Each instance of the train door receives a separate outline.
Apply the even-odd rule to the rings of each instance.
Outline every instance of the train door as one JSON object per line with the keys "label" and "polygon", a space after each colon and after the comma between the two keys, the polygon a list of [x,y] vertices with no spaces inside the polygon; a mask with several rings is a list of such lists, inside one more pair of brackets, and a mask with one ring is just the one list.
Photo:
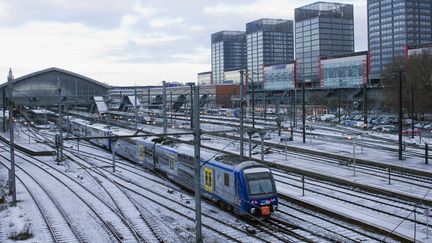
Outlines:
{"label": "train door", "polygon": [[204,189],[209,192],[213,192],[213,188],[214,182],[213,184],[214,176],[214,170],[210,168],[204,168]]}

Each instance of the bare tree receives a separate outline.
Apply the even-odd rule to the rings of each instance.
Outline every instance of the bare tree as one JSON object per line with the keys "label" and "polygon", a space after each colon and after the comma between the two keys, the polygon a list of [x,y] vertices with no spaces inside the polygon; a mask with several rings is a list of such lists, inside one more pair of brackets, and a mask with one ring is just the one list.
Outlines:
{"label": "bare tree", "polygon": [[409,117],[432,112],[432,53],[426,52],[411,55],[407,58],[403,57],[398,57],[393,60],[393,62],[386,66],[382,81],[383,94],[385,98],[384,105],[391,110],[396,110],[398,107],[399,78],[402,78],[402,84],[403,104],[404,110],[408,113]]}

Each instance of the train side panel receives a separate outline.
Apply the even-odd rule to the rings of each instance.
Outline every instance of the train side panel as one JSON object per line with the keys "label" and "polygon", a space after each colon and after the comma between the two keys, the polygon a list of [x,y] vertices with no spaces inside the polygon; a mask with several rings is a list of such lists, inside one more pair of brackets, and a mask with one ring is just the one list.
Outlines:
{"label": "train side panel", "polygon": [[115,143],[115,153],[125,158],[133,160],[136,164],[141,162],[137,159],[139,158],[138,151],[138,146],[136,142],[132,139],[121,139],[116,142]]}

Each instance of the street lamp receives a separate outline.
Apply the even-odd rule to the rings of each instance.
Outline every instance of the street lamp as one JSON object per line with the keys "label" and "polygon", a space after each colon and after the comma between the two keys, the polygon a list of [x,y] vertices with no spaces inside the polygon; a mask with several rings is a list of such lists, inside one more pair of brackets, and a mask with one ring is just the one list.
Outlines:
{"label": "street lamp", "polygon": [[355,136],[348,136],[347,138],[348,140],[352,140],[353,150],[353,163],[354,173],[354,177],[356,174],[356,149]]}

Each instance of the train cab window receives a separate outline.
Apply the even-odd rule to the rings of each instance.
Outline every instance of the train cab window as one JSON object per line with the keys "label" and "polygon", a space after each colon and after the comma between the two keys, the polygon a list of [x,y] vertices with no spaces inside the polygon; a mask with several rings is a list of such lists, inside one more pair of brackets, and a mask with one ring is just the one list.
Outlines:
{"label": "train cab window", "polygon": [[224,185],[228,187],[229,187],[229,174],[228,173],[224,173]]}
{"label": "train cab window", "polygon": [[272,194],[276,191],[274,187],[272,178],[270,170],[266,168],[257,168],[244,169],[244,173],[247,181],[247,185],[249,193],[252,196],[264,195],[268,194]]}

